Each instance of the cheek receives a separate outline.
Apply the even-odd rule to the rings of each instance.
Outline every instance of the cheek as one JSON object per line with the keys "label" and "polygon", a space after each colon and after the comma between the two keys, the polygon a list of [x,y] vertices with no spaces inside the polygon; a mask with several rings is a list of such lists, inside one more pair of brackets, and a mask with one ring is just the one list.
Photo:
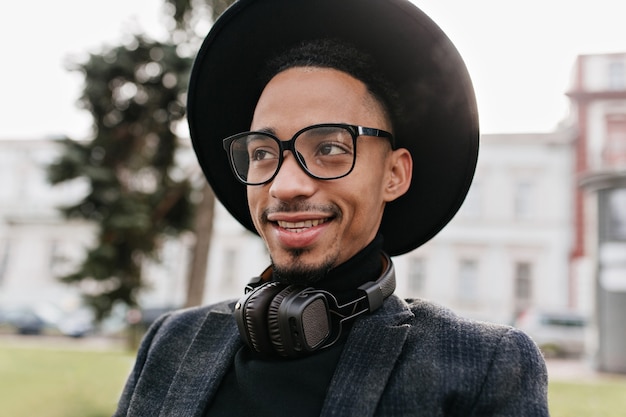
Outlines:
{"label": "cheek", "polygon": [[376,223],[382,214],[384,204],[380,190],[380,181],[374,181],[367,183],[363,183],[347,192],[343,194],[343,213],[346,218],[352,225],[353,233],[365,232],[370,229],[372,224]]}
{"label": "cheek", "polygon": [[[353,211],[354,220],[364,226],[370,223],[374,223],[379,220],[384,209],[384,191],[385,173],[383,169],[371,169],[371,168],[352,173],[359,181],[355,183],[350,191],[350,205]],[[377,165],[369,165],[371,167]]]}
{"label": "cheek", "polygon": [[354,175],[354,187],[355,193],[357,193],[365,203],[375,204],[376,200],[381,198],[388,178],[388,173],[385,169],[380,159],[373,159],[367,160],[363,157],[363,164],[355,168],[355,169],[349,176]]}
{"label": "cheek", "polygon": [[248,206],[250,214],[251,214],[252,220],[258,231],[259,227],[259,220],[260,212],[259,214],[260,209],[258,208],[262,206],[262,195],[264,194],[258,192],[258,190],[253,191],[249,190],[247,194]]}

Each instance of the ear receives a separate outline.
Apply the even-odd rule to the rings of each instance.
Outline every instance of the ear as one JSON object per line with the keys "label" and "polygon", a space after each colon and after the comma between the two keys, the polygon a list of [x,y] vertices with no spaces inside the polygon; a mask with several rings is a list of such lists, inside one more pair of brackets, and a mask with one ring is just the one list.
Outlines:
{"label": "ear", "polygon": [[410,187],[413,169],[413,162],[410,152],[404,148],[393,150],[389,160],[389,168],[384,190],[384,197],[386,202],[390,202],[398,198],[407,192]]}

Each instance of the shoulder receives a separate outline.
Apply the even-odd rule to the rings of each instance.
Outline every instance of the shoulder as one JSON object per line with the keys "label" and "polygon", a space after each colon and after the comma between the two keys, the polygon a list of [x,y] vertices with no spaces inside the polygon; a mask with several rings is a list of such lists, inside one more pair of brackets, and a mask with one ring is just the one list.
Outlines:
{"label": "shoulder", "polygon": [[179,371],[185,367],[192,367],[201,364],[206,370],[210,369],[214,372],[223,372],[226,365],[221,361],[207,361],[206,358],[212,354],[232,354],[234,347],[232,336],[237,329],[230,311],[235,302],[224,302],[219,304],[178,310],[163,314],[152,324],[144,336],[138,350],[134,366],[130,374],[121,397],[116,415],[156,415],[161,408],[175,377],[180,374],[183,379],[186,374]]}
{"label": "shoulder", "polygon": [[235,300],[229,300],[218,303],[204,306],[174,310],[163,314],[151,325],[144,337],[143,344],[156,345],[163,343],[169,344],[176,343],[188,343],[195,335],[199,328],[211,322],[206,319],[213,315],[219,317],[231,317]]}
{"label": "shoulder", "polygon": [[[393,325],[405,326],[408,330],[402,352],[395,365],[395,370],[390,381],[390,386],[396,397],[410,397],[431,398],[433,407],[446,401],[451,410],[464,410],[462,415],[481,416],[501,415],[506,416],[530,415],[545,416],[547,376],[544,360],[535,343],[524,332],[509,326],[472,320],[460,316],[445,307],[423,300],[401,300],[397,298],[390,300],[396,317],[403,317]],[[427,379],[430,384],[415,384],[415,381]]]}
{"label": "shoulder", "polygon": [[484,378],[488,373],[494,375],[501,371],[510,375],[516,373],[515,368],[533,369],[541,375],[545,372],[544,360],[538,348],[531,338],[521,331],[510,326],[473,320],[462,317],[442,306],[423,300],[400,300],[396,298],[390,302],[397,304],[392,309],[396,311],[395,316],[403,318],[394,324],[406,326],[408,331],[403,350],[405,357],[412,359],[405,362],[406,366],[436,367],[440,372],[458,375],[465,370],[475,376],[480,375]]}
{"label": "shoulder", "polygon": [[499,343],[508,338],[530,340],[524,333],[510,326],[501,324],[473,320],[460,316],[449,309],[438,304],[423,300],[410,300],[405,300],[408,309],[412,314],[409,322],[412,332],[422,333],[426,332],[432,337],[440,337],[446,340],[466,339],[482,345],[490,345]]}
{"label": "shoulder", "polygon": [[214,338],[216,343],[227,339],[227,335],[233,332],[236,327],[230,311],[231,302],[224,302],[219,304],[176,310],[163,314],[153,323],[143,337],[137,354],[136,365],[137,372],[142,372],[143,367],[160,372],[164,371],[174,374],[179,362],[183,360],[190,347],[201,338],[210,335],[223,334],[222,339]]}
{"label": "shoulder", "polygon": [[160,323],[157,325],[175,325],[183,323],[190,323],[203,320],[209,313],[226,314],[231,314],[233,310],[235,302],[234,300],[228,300],[217,303],[203,306],[201,306],[179,309],[168,312],[159,317],[155,323]]}
{"label": "shoulder", "polygon": [[533,341],[525,333],[506,325],[477,321],[462,317],[447,308],[432,302],[417,299],[402,300],[395,296],[387,298],[382,308],[371,316],[367,321],[372,325],[401,326],[406,328],[407,334],[404,349],[407,354],[422,354],[424,349],[429,346],[434,347],[429,356],[437,356],[442,360],[449,360],[457,364],[462,363],[459,359],[471,361],[475,359],[487,366],[491,357],[500,349],[509,350],[516,348],[524,352],[529,352],[533,355],[537,354],[537,349]]}

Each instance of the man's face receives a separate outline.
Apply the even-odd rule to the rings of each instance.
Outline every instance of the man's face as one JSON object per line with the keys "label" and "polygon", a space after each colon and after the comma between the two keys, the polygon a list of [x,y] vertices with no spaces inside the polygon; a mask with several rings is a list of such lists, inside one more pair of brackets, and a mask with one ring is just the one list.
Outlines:
{"label": "man's face", "polygon": [[[315,280],[319,275],[349,259],[374,239],[381,221],[385,203],[396,197],[389,194],[389,184],[394,181],[393,152],[387,139],[363,136],[357,139],[357,154],[355,168],[347,177],[331,180],[320,180],[309,177],[296,162],[292,153],[286,150],[284,161],[276,177],[268,184],[248,187],[247,191],[249,207],[255,227],[267,245],[275,271],[285,276],[304,276],[304,280]],[[372,98],[363,83],[345,73],[329,68],[289,68],[269,81],[257,104],[250,130],[270,131],[282,140],[288,140],[301,128],[320,123],[343,123],[390,130],[390,125],[379,103]]]}

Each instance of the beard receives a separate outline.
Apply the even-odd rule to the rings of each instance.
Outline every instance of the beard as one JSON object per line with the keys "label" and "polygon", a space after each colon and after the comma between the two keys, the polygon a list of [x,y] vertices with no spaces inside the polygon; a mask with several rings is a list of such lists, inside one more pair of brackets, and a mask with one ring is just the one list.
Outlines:
{"label": "beard", "polygon": [[[311,285],[322,280],[335,265],[339,254],[329,254],[318,264],[311,265],[305,263],[305,259],[308,249],[292,249],[289,251],[290,257],[289,261],[281,265],[276,264],[271,258],[274,277],[279,282],[289,285]],[[267,219],[268,214],[274,212],[316,211],[330,214],[333,219],[337,219],[341,217],[341,211],[336,205],[312,205],[302,201],[289,204],[283,202],[271,208],[266,209],[259,218],[261,224],[270,222]]]}
{"label": "beard", "polygon": [[303,262],[302,256],[307,250],[291,250],[291,261],[286,265],[278,265],[272,261],[273,274],[275,279],[283,284],[292,285],[299,285],[310,286],[322,280],[335,265],[335,257],[331,256],[324,260],[321,264],[315,265],[308,265]]}

